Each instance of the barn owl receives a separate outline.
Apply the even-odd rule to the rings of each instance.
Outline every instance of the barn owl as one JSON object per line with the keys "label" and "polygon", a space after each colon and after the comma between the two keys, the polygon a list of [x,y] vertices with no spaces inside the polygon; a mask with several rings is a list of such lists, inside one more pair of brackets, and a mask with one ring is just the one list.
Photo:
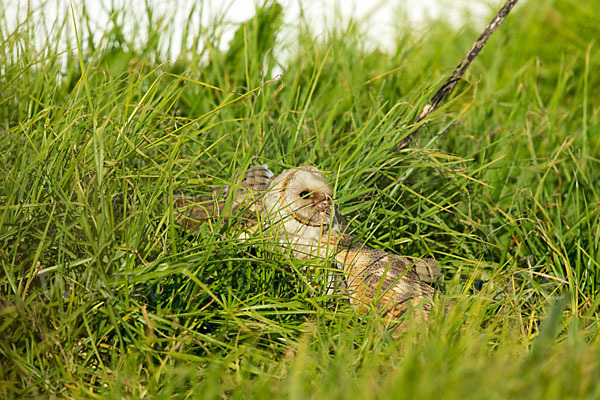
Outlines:
{"label": "barn owl", "polygon": [[[246,171],[231,202],[234,210],[244,207],[243,220],[255,230],[259,227],[265,235],[274,234],[279,246],[292,251],[293,257],[301,259],[331,256],[342,267],[345,284],[355,305],[363,310],[365,304],[376,304],[386,317],[395,320],[411,306],[419,305],[425,316],[430,312],[435,289],[427,284],[436,281],[441,274],[440,268],[435,260],[401,256],[370,248],[345,232],[346,224],[337,211],[333,202],[333,191],[317,168],[310,166],[288,169],[276,177],[263,165]],[[198,220],[209,219],[209,212],[222,216],[228,214],[223,209],[225,202],[212,196],[212,208],[195,206],[187,213]],[[230,195],[231,190],[227,188],[213,192]],[[333,279],[338,281],[338,276],[334,274]]]}

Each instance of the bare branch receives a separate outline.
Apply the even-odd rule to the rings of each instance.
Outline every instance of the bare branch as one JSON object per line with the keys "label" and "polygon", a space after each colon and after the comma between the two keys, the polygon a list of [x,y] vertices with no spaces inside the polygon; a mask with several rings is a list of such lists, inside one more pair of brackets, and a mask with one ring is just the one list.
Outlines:
{"label": "bare branch", "polygon": [[[501,8],[472,46],[470,50],[457,66],[450,77],[446,81],[435,94],[427,105],[423,109],[414,123],[417,124],[422,121],[434,111],[440,104],[452,91],[462,78],[465,72],[484,46],[491,35],[505,19],[518,0],[507,0],[503,7]],[[418,126],[404,139],[397,145],[396,150],[400,150],[406,147],[412,140],[422,125]]]}

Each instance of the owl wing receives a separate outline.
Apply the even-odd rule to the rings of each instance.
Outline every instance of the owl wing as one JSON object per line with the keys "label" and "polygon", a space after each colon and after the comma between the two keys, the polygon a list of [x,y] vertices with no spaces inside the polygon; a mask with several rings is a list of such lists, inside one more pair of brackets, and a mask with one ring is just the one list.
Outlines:
{"label": "owl wing", "polygon": [[406,262],[412,264],[412,269],[416,272],[420,279],[420,280],[429,284],[434,283],[441,277],[441,269],[439,263],[434,259],[430,258],[422,259],[414,257],[404,256],[397,256],[402,258]]}
{"label": "owl wing", "polygon": [[344,265],[344,269],[347,274],[347,282],[355,302],[362,304],[375,304],[384,311],[384,315],[394,319],[403,314],[409,307],[417,305],[422,306],[424,312],[428,313],[431,307],[431,301],[435,294],[435,289],[424,282],[417,270],[431,268],[428,260],[399,256],[379,250],[366,247],[362,242],[350,239],[349,234],[346,239],[341,242],[341,249],[336,257],[337,261]]}
{"label": "owl wing", "polygon": [[[238,175],[233,180],[232,185],[213,188],[211,195],[196,198],[180,195],[174,197],[175,212],[179,223],[191,229],[195,229],[203,222],[209,222],[213,223],[233,217],[240,218],[243,226],[250,226],[258,223],[258,216],[262,211],[262,196],[269,187],[273,174],[265,164],[253,167]],[[236,189],[232,193],[232,188]]]}

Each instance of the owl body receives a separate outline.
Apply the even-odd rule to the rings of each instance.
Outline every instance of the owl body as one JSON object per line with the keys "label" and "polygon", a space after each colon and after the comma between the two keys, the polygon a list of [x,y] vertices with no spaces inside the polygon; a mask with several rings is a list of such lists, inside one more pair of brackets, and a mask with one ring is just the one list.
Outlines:
{"label": "owl body", "polygon": [[234,178],[232,184],[221,187],[213,188],[211,195],[196,198],[179,195],[174,197],[174,205],[177,211],[179,223],[191,229],[197,228],[200,223],[207,222],[213,224],[234,217],[239,218],[242,227],[253,231],[262,213],[262,196],[268,189],[274,175],[266,165],[260,165],[251,168]]}
{"label": "owl body", "polygon": [[[302,259],[333,256],[343,271],[343,277],[334,274],[330,279],[344,281],[354,305],[361,309],[370,304],[374,304],[382,310],[384,316],[397,319],[411,307],[418,306],[425,317],[429,313],[436,290],[427,284],[436,281],[441,274],[440,268],[435,260],[401,256],[370,248],[345,232],[345,223],[334,207],[333,200],[333,191],[317,168],[310,166],[299,167],[287,170],[275,177],[265,165],[249,169],[238,181],[238,187],[233,195],[230,186],[213,192],[212,209],[194,206],[187,213],[193,216],[191,223],[241,213],[236,211],[243,207],[242,220],[252,230],[260,229],[263,234],[273,237],[278,246],[290,251],[294,258]],[[231,197],[232,211],[229,215],[225,201],[216,197],[225,195]]]}

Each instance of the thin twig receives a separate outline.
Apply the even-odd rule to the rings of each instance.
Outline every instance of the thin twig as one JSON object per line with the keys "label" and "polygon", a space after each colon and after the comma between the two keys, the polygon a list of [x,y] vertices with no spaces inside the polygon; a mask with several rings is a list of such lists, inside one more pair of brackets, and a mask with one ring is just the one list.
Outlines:
{"label": "thin twig", "polygon": [[396,150],[400,150],[406,147],[413,139],[416,134],[423,125],[417,125],[434,111],[439,105],[452,91],[462,78],[465,72],[484,46],[491,35],[505,19],[518,0],[507,0],[503,7],[502,7],[484,30],[466,55],[457,66],[452,74],[435,94],[427,105],[423,109],[414,123],[417,127],[404,139],[397,145]]}

